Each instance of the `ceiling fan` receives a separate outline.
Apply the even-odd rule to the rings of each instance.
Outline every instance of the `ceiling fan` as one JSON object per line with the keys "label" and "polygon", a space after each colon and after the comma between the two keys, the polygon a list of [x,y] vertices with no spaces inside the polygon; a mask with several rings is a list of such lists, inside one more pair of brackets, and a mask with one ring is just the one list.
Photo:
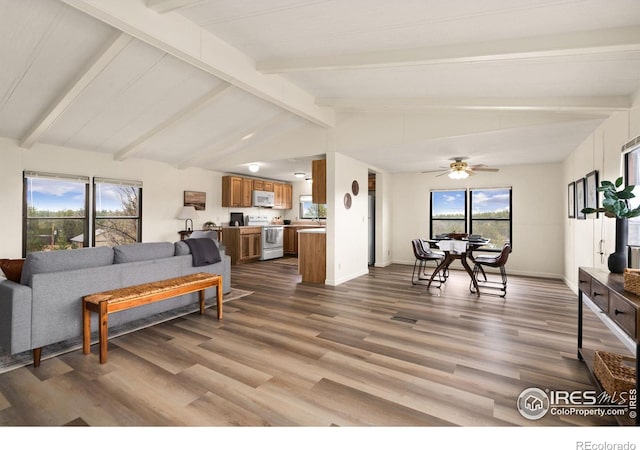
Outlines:
{"label": "ceiling fan", "polygon": [[[474,175],[474,172],[478,172],[482,171],[489,172],[496,172],[500,169],[489,167],[483,164],[480,164],[469,166],[465,161],[468,157],[454,157],[449,159],[454,162],[449,164],[449,168],[436,176],[438,177],[446,174],[453,179],[462,179],[466,178],[470,175]],[[442,170],[434,170],[430,171],[425,171],[421,173],[428,173],[439,172]]]}

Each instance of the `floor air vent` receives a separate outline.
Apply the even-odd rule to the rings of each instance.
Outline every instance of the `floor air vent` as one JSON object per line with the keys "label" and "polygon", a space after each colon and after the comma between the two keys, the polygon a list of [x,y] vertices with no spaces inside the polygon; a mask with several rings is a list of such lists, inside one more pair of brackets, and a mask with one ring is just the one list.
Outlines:
{"label": "floor air vent", "polygon": [[417,321],[418,320],[402,316],[397,315],[392,317],[392,320],[394,320],[407,323],[415,324]]}

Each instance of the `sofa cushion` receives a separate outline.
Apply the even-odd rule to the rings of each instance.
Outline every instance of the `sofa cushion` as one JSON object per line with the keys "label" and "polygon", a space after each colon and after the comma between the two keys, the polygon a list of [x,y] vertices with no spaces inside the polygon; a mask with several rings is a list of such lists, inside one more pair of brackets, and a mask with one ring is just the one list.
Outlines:
{"label": "sofa cushion", "polygon": [[31,278],[32,274],[58,272],[79,269],[97,267],[113,264],[114,258],[114,251],[109,247],[94,247],[92,248],[86,248],[67,250],[33,252],[27,255],[22,271],[20,283],[24,285],[31,285]]}
{"label": "sofa cushion", "polygon": [[175,248],[173,243],[167,242],[151,242],[149,243],[138,243],[116,246],[113,248],[114,254],[114,263],[116,264],[150,260],[171,257],[175,255]]}
{"label": "sofa cushion", "polygon": [[0,259],[0,268],[8,280],[18,283],[20,283],[21,274],[24,262],[24,259]]}

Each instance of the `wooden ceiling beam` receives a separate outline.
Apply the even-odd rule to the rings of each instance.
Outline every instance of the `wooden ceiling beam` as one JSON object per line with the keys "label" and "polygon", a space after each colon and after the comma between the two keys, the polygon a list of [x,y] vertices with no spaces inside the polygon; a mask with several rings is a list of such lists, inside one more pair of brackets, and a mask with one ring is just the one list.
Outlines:
{"label": "wooden ceiling beam", "polygon": [[437,64],[448,64],[548,58],[567,57],[608,53],[621,53],[640,50],[640,27],[629,27],[525,38],[486,42],[468,43],[463,44],[387,51],[380,51],[343,55],[264,61],[258,61],[256,68],[264,74],[276,74],[298,72],[387,68]]}
{"label": "wooden ceiling beam", "polygon": [[529,111],[575,113],[608,113],[627,110],[632,106],[631,98],[622,96],[615,96],[611,97],[589,97],[519,98],[399,98],[341,98],[325,97],[317,99],[318,104],[339,110],[362,111],[403,111],[448,110],[518,111]]}
{"label": "wooden ceiling beam", "polygon": [[291,119],[292,115],[290,113],[282,112],[265,120],[258,124],[227,136],[223,141],[213,146],[209,146],[198,151],[193,154],[188,158],[175,165],[178,169],[185,169],[191,166],[197,165],[201,162],[221,158],[227,155],[235,149],[241,144],[253,142],[266,130],[277,126]]}
{"label": "wooden ceiling beam", "polygon": [[147,0],[147,7],[158,13],[165,13],[188,7],[202,2],[202,0]]}
{"label": "wooden ceiling beam", "polygon": [[201,97],[134,141],[129,145],[118,152],[114,156],[114,160],[121,161],[134,155],[139,152],[148,141],[163,132],[183,122],[192,117],[203,109],[219,99],[222,94],[229,91],[232,86],[224,82],[214,88],[205,95]]}
{"label": "wooden ceiling beam", "polygon": [[111,62],[131,41],[132,37],[124,33],[118,33],[104,48],[101,52],[97,54],[89,64],[56,101],[50,105],[47,111],[31,128],[21,141],[20,146],[26,148],[31,148],[42,136],[64,113],[78,98],[82,93],[100,74]]}
{"label": "wooden ceiling beam", "polygon": [[60,0],[64,3],[175,57],[259,98],[323,127],[330,128],[335,126],[335,118],[333,110],[318,106],[313,96],[280,75],[264,75],[256,70],[254,61],[234,47],[179,14],[159,14],[146,6],[144,2],[127,0]]}

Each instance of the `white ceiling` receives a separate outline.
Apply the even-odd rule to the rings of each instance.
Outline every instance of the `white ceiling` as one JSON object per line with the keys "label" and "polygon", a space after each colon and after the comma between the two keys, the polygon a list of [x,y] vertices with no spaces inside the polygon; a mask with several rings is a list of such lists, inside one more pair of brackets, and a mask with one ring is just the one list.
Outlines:
{"label": "white ceiling", "polygon": [[470,156],[470,163],[497,166],[561,161],[611,113],[628,108],[640,85],[640,2],[636,0],[396,0],[39,0],[0,0],[0,136],[16,139],[26,148],[45,143],[112,154],[115,159],[142,158],[165,162],[179,168],[194,166],[218,171],[245,173],[250,162],[261,162],[261,177],[292,180],[294,171],[310,171],[310,160],[325,152],[331,140],[338,151],[365,162],[376,170],[399,172],[430,170],[446,165],[452,156]]}

